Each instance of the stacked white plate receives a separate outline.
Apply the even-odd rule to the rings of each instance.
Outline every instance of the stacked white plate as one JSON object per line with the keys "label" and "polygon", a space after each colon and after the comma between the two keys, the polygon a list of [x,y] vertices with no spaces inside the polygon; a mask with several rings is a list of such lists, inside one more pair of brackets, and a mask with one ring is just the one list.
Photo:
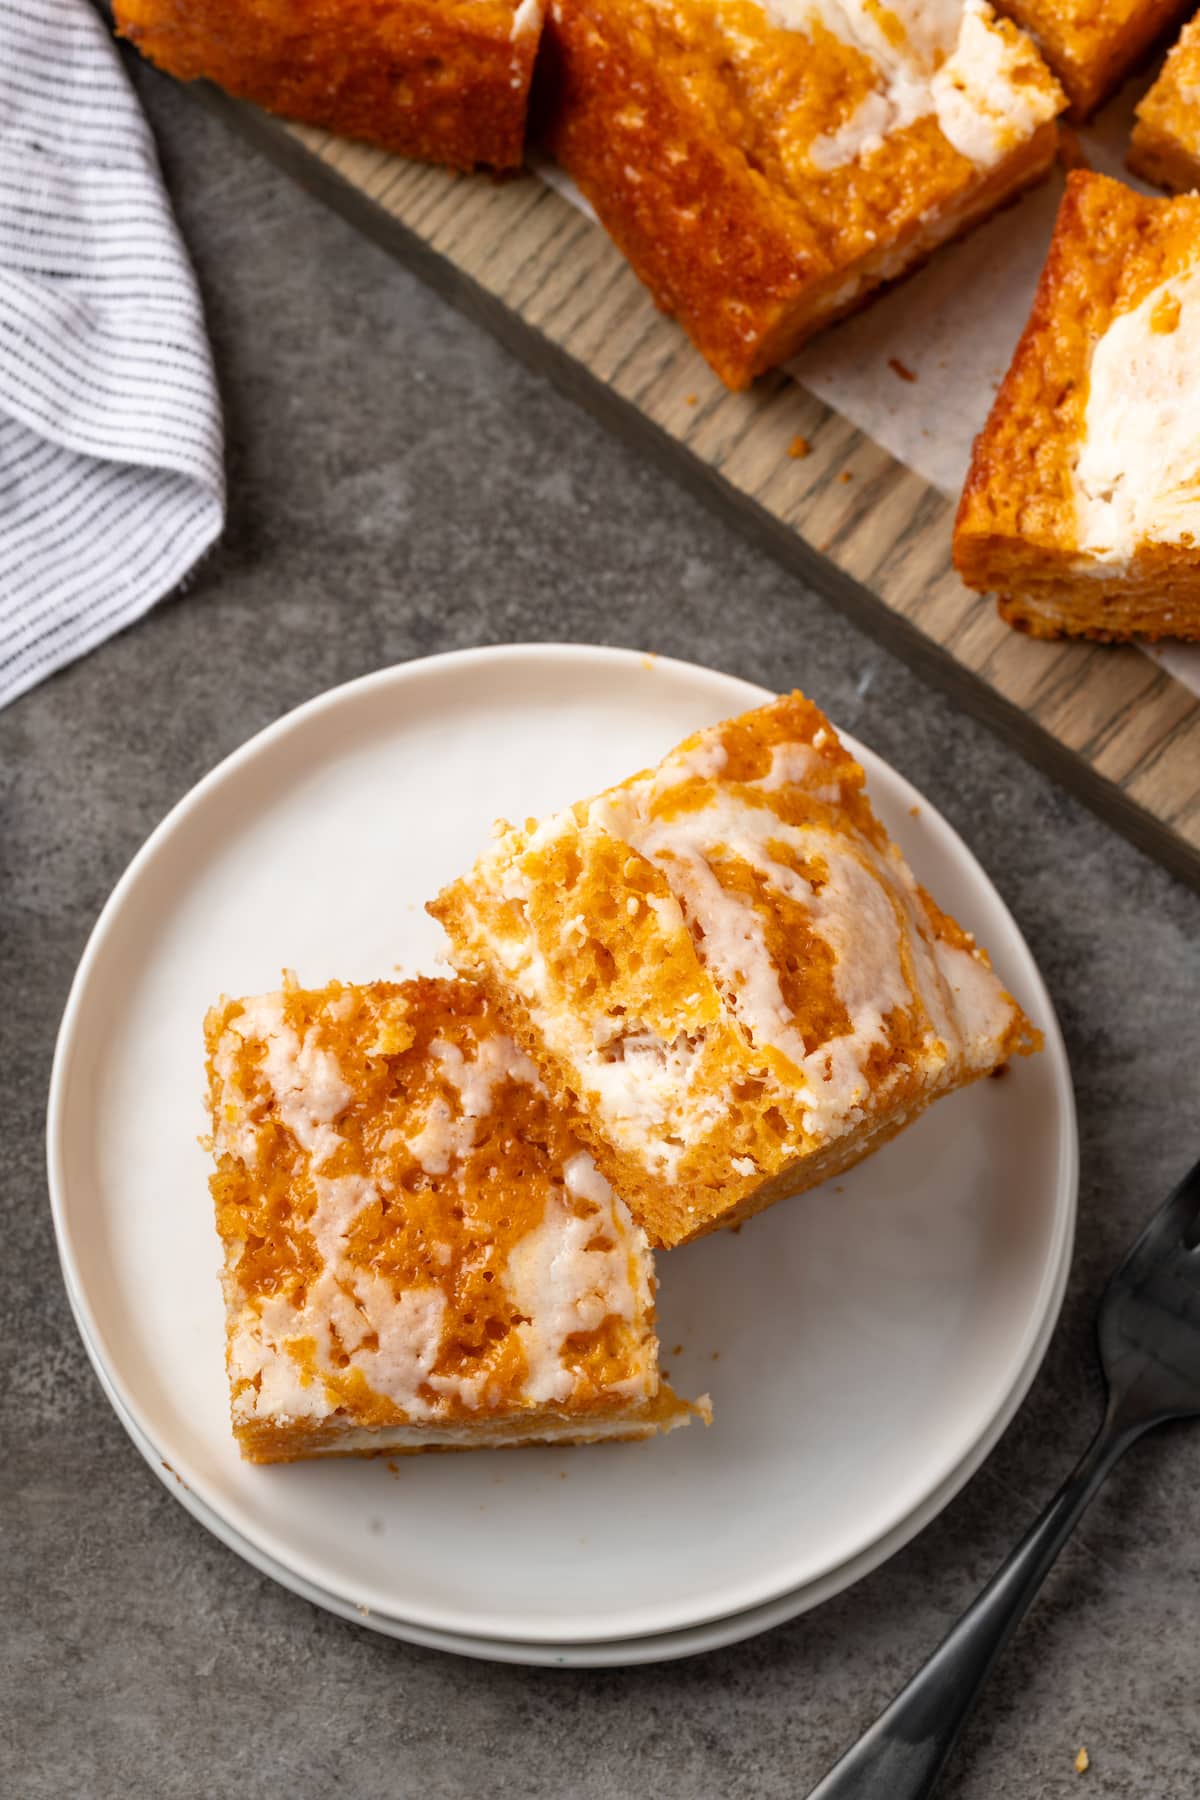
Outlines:
{"label": "stacked white plate", "polygon": [[611,649],[535,645],[459,653],[389,669],[320,697],[260,735],[201,782],[153,835],[117,887],[85,952],[61,1026],[48,1125],[51,1191],[65,1277],[80,1329],[108,1397],[148,1462],[185,1506],[243,1557],[314,1602],[391,1635],[479,1657],[591,1666],[668,1659],[734,1641],[815,1605],[873,1568],[936,1514],[984,1458],[1027,1391],[1057,1318],[1071,1250],[1078,1162],[1067,1060],[1044,984],[1012,918],[964,844],[904,780],[859,745],[874,803],[926,886],[989,947],[1002,977],[1046,1035],[1045,1053],[940,1104],[902,1138],[845,1179],[771,1211],[734,1236],[722,1234],[660,1258],[660,1335],[671,1382],[684,1394],[712,1393],[715,1421],[647,1444],[255,1467],[241,1461],[229,1432],[216,1246],[202,1148],[201,1018],[215,997],[273,987],[285,965],[307,984],[437,969],[441,943],[422,902],[474,858],[495,818],[542,814],[652,762],[689,731],[762,702],[762,689],[702,668]]}

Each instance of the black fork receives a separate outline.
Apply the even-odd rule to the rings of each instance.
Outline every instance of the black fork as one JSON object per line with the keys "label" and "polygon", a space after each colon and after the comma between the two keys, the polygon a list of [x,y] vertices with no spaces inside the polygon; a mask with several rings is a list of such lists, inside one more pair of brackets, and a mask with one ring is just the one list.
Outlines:
{"label": "black fork", "polygon": [[1166,1421],[1200,1413],[1200,1165],[1196,1164],[1150,1221],[1112,1277],[1099,1310],[1096,1335],[1109,1398],[1098,1435],[1056,1497],[920,1671],[810,1795],[808,1800],[924,1800],[932,1791],[984,1682],[1079,1518],[1120,1456],[1149,1428]]}

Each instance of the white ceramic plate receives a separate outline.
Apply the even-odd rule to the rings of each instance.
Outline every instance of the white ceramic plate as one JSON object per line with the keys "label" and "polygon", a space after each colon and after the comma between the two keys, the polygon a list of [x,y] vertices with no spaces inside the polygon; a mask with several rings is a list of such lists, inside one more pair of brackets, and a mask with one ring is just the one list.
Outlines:
{"label": "white ceramic plate", "polygon": [[862,751],[874,801],[927,886],[988,945],[1003,977],[1047,1035],[1046,1053],[939,1105],[900,1140],[840,1183],[772,1211],[734,1237],[711,1238],[661,1259],[660,1329],[673,1381],[684,1392],[712,1391],[718,1422],[652,1444],[421,1458],[257,1469],[240,1461],[228,1431],[217,1266],[200,1135],[200,1019],[214,996],[272,987],[285,965],[310,984],[434,966],[440,939],[421,902],[474,857],[494,816],[544,812],[655,759],[687,731],[762,700],[762,690],[710,671],[614,650],[543,646],[465,652],[391,669],[323,696],[263,733],[205,779],[150,838],[110,898],[84,955],[60,1031],[48,1122],[51,1190],[66,1281],[86,1343],[119,1412],[162,1477],[236,1548],[325,1604],[407,1634],[443,1635],[450,1647],[613,1645],[673,1634],[834,1592],[909,1535],[978,1463],[1031,1378],[1057,1312],[1073,1224],[1077,1150],[1068,1068],[1049,1002],[1028,950],[990,883],[950,828],[884,763]]}
{"label": "white ceramic plate", "polygon": [[[286,1566],[259,1552],[179,1482],[175,1491],[187,1509],[228,1546],[260,1570],[309,1601],[385,1635],[426,1647],[477,1659],[515,1664],[568,1667],[618,1667],[675,1660],[735,1644],[812,1609],[862,1578],[901,1548],[945,1507],[987,1456],[1027,1393],[1053,1331],[1070,1264],[1070,1238],[1066,1239],[1053,1304],[1009,1399],[963,1463],[906,1518],[858,1556],[811,1583],[749,1609],[672,1632],[578,1643],[526,1642],[433,1630],[356,1605],[305,1582]],[[109,1390],[116,1411],[151,1466],[161,1472],[161,1460]]]}

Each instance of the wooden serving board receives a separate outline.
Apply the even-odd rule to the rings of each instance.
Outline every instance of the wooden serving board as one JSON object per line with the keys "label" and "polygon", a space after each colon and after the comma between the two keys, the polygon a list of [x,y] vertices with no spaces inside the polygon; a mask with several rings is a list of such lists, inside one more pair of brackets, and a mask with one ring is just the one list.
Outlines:
{"label": "wooden serving board", "polygon": [[[1200,888],[1200,699],[1135,648],[1035,641],[1002,624],[992,604],[963,588],[950,562],[952,502],[782,373],[767,377],[748,393],[726,392],[672,321],[662,316],[601,229],[532,175],[501,183],[422,166],[311,129],[287,126],[208,90],[205,98],[245,135],[608,425],[644,448],[872,634],[989,723],[1141,847]],[[812,447],[802,460],[788,454],[798,436]]]}

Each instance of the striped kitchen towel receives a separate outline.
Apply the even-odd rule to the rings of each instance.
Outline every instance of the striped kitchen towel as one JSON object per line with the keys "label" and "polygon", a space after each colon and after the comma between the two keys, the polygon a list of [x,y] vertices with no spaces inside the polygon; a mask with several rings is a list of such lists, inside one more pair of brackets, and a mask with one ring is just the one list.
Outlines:
{"label": "striped kitchen towel", "polygon": [[0,705],[136,619],[174,588],[223,529],[224,489],[220,406],[195,282],[164,193],[151,137],[104,24],[86,0],[0,0]]}

